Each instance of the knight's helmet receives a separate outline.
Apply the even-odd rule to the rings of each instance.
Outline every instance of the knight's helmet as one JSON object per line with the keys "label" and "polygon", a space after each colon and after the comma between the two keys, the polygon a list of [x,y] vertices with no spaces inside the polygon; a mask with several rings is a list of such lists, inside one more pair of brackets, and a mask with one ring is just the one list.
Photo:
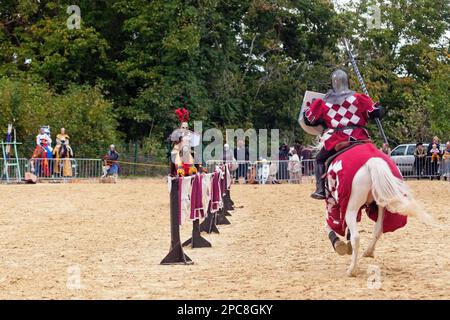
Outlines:
{"label": "knight's helmet", "polygon": [[337,93],[348,92],[349,90],[349,83],[348,76],[346,72],[340,69],[336,69],[332,74],[331,77],[332,87],[334,92]]}
{"label": "knight's helmet", "polygon": [[332,89],[328,91],[323,100],[327,103],[333,104],[337,104],[341,105],[345,99],[354,94],[355,92],[349,89],[349,79],[347,73],[341,69],[338,69],[331,73],[331,81]]}
{"label": "knight's helmet", "polygon": [[49,125],[45,125],[40,128],[44,129],[44,133],[48,135],[50,138],[51,134],[50,127]]}
{"label": "knight's helmet", "polygon": [[188,126],[189,116],[189,111],[183,107],[175,110],[175,112],[180,122],[180,127],[172,132],[170,139],[174,144],[173,148],[171,152],[171,159],[176,168],[177,174],[182,176],[186,175],[190,175],[196,173],[196,168],[194,165],[194,159],[191,153],[191,147],[195,147],[199,144],[200,140],[197,134],[189,130]]}

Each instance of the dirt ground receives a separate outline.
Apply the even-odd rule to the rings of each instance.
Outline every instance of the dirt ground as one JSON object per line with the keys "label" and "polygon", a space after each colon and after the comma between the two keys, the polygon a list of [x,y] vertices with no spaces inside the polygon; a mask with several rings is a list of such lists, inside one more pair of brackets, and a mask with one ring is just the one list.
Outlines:
{"label": "dirt ground", "polygon": [[[348,278],[345,274],[350,256],[339,256],[333,251],[324,231],[324,205],[308,197],[314,186],[309,183],[298,185],[233,185],[232,197],[238,207],[232,214],[231,225],[220,227],[221,235],[204,235],[213,244],[212,248],[186,249],[186,253],[196,264],[188,266],[165,266],[158,264],[168,252],[170,243],[169,224],[169,199],[166,180],[162,179],[155,180],[122,180],[117,184],[73,184],[1,185],[2,205],[0,211],[0,299],[270,299],[450,299],[450,241],[448,230],[425,226],[412,218],[404,229],[383,236],[378,245],[374,259],[361,258],[357,278]],[[419,201],[434,215],[437,223],[450,226],[450,183],[435,181],[409,182]],[[372,232],[373,222],[364,216],[361,226],[362,251],[366,247]],[[188,239],[192,223],[186,222],[182,227],[182,239]],[[380,270],[380,289],[370,284]]]}

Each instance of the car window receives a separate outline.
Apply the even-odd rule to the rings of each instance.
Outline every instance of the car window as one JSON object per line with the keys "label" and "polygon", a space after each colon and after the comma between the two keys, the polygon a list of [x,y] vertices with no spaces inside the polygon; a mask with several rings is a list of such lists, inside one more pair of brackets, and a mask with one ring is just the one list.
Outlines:
{"label": "car window", "polygon": [[407,146],[405,145],[401,146],[399,146],[394,149],[391,154],[391,156],[400,156],[405,154],[405,151]]}
{"label": "car window", "polygon": [[416,147],[413,145],[409,145],[407,151],[407,155],[414,155],[414,152]]}

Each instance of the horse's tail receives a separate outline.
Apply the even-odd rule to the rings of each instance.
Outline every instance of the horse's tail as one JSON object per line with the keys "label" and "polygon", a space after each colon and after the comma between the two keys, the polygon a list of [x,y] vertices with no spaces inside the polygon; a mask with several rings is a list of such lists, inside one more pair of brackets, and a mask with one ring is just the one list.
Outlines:
{"label": "horse's tail", "polygon": [[372,194],[374,199],[378,205],[383,207],[392,212],[399,213],[403,215],[416,217],[424,223],[428,223],[432,221],[432,217],[416,202],[407,186],[402,179],[395,177],[385,160],[381,158],[370,158],[366,164],[370,173],[372,184]]}

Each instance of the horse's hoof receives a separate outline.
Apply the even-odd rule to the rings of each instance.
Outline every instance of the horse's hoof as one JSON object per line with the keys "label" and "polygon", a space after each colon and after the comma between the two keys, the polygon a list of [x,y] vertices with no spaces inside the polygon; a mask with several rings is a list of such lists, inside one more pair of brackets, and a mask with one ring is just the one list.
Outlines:
{"label": "horse's hoof", "polygon": [[351,243],[349,240],[349,243],[348,241],[346,245],[347,249],[346,254],[348,255],[352,255],[353,252]]}
{"label": "horse's hoof", "polygon": [[347,276],[352,277],[356,277],[356,272],[355,268],[348,268],[346,274],[347,272]]}
{"label": "horse's hoof", "polygon": [[340,240],[337,240],[335,243],[334,248],[336,252],[340,255],[345,255],[347,252],[347,247],[346,243]]}
{"label": "horse's hoof", "polygon": [[363,257],[372,258],[374,258],[374,252],[372,251],[365,251],[363,255]]}

